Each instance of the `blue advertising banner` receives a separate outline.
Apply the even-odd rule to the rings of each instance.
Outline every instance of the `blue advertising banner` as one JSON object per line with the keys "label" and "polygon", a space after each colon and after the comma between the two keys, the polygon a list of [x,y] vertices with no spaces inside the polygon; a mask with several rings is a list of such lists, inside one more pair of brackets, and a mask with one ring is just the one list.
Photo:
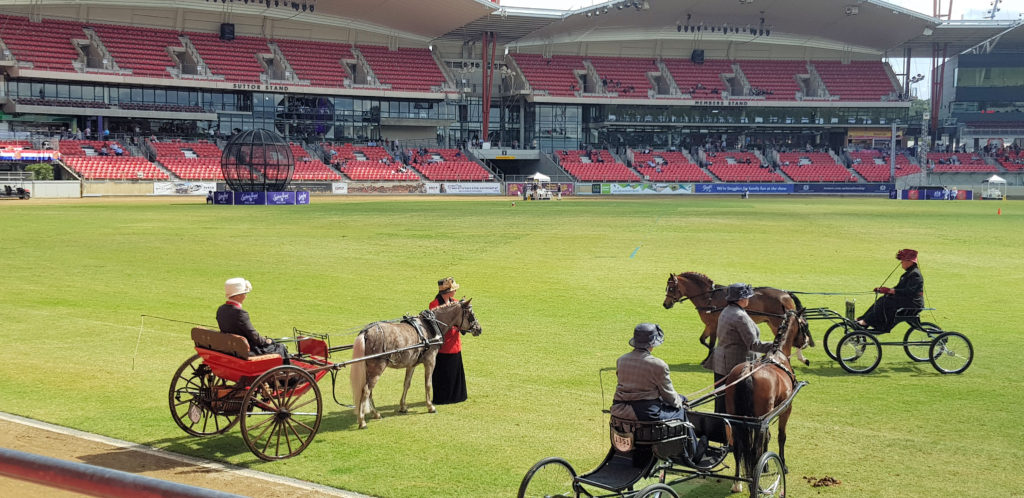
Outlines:
{"label": "blue advertising banner", "polygon": [[284,192],[271,192],[267,193],[267,205],[295,205],[295,192],[291,191],[286,191]]}
{"label": "blue advertising banner", "polygon": [[235,205],[266,205],[266,192],[238,192],[235,196]]}
{"label": "blue advertising banner", "polygon": [[694,193],[701,194],[740,194],[747,192],[754,194],[782,194],[793,193],[793,184],[779,183],[699,183],[694,185]]}
{"label": "blue advertising banner", "polygon": [[308,191],[296,191],[295,194],[295,205],[306,205],[310,204],[310,197]]}
{"label": "blue advertising banner", "polygon": [[794,193],[837,193],[841,194],[845,193],[856,194],[874,194],[889,195],[890,191],[895,191],[895,184],[867,184],[845,183],[800,183],[794,185]]}
{"label": "blue advertising banner", "polygon": [[214,204],[221,205],[229,205],[233,204],[233,191],[217,191],[213,193],[214,199]]}

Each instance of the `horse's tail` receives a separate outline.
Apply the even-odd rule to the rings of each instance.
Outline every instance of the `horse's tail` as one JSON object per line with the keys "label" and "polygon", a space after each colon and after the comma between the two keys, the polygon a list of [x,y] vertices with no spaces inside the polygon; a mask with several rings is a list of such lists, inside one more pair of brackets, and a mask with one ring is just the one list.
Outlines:
{"label": "horse's tail", "polygon": [[[741,422],[733,425],[733,441],[740,465],[742,465],[746,476],[753,477],[757,458],[760,453],[758,449],[758,442],[760,430],[755,429],[748,423]],[[734,385],[734,407],[735,415],[747,417],[754,417],[754,400],[753,375],[749,375]]]}
{"label": "horse's tail", "polygon": [[[351,364],[350,371],[350,382],[353,398],[353,404],[358,417],[358,415],[361,404],[367,401],[362,399],[363,389],[366,383],[366,370],[365,361],[357,361]],[[365,333],[360,332],[357,336],[353,344],[352,353],[352,359],[355,360],[365,356]]]}

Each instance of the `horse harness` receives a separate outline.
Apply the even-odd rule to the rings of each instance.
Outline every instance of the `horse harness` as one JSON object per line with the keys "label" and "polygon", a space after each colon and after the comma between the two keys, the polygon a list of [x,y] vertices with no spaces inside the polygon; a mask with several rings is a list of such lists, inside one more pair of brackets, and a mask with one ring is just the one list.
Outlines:
{"label": "horse harness", "polygon": [[[689,300],[693,302],[697,310],[709,314],[720,312],[723,308],[716,308],[711,305],[712,301],[712,296],[714,293],[726,289],[722,286],[718,286],[702,293],[691,296],[682,295],[680,298],[676,299],[675,303],[681,303]],[[699,306],[694,299],[703,296],[707,296],[707,306]],[[678,285],[674,281],[673,284]]]}
{"label": "horse harness", "polygon": [[[438,324],[440,323],[436,318],[432,310],[425,310],[416,316],[410,315],[405,315],[402,319],[397,321],[406,323],[413,327],[421,341],[416,363],[420,363],[424,354],[426,354],[431,346],[440,346],[443,342],[443,336]],[[425,332],[423,322],[429,323],[432,333],[429,338]],[[386,357],[391,364],[391,354]],[[376,327],[380,328],[380,322],[378,322]]]}
{"label": "horse harness", "polygon": [[791,370],[787,368],[781,363],[773,358],[769,354],[765,354],[757,361],[760,363],[773,365],[781,370],[787,374],[791,381],[794,387],[797,383],[797,380],[794,374]]}

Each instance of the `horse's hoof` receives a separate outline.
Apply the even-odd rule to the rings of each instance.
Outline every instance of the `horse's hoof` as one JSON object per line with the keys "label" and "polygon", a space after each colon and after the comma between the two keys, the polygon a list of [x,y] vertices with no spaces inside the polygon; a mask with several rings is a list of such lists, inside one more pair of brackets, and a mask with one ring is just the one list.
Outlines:
{"label": "horse's hoof", "polygon": [[373,416],[373,419],[378,420],[382,419],[383,417],[381,414],[377,413],[376,412]]}
{"label": "horse's hoof", "polygon": [[434,406],[430,406],[428,409],[428,413],[436,413],[436,409]]}
{"label": "horse's hoof", "polygon": [[358,429],[366,429],[367,427],[368,426],[364,423],[359,425]]}
{"label": "horse's hoof", "polygon": [[810,364],[810,363],[809,359],[805,359],[804,362],[805,366],[809,366]]}
{"label": "horse's hoof", "polygon": [[407,408],[403,408],[398,410],[398,413],[403,414],[407,413],[408,411],[408,409]]}

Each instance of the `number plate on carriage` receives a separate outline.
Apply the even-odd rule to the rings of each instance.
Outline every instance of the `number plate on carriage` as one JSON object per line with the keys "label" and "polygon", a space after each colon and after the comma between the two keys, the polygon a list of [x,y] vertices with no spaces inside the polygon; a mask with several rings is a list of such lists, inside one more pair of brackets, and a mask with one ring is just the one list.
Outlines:
{"label": "number plate on carriage", "polygon": [[621,452],[627,452],[633,449],[634,441],[634,435],[631,433],[623,433],[613,430],[611,432],[611,441],[614,448]]}
{"label": "number plate on carriage", "polygon": [[188,416],[190,420],[194,423],[198,423],[200,421],[202,414],[202,409],[198,404],[194,402],[190,402],[188,412]]}

